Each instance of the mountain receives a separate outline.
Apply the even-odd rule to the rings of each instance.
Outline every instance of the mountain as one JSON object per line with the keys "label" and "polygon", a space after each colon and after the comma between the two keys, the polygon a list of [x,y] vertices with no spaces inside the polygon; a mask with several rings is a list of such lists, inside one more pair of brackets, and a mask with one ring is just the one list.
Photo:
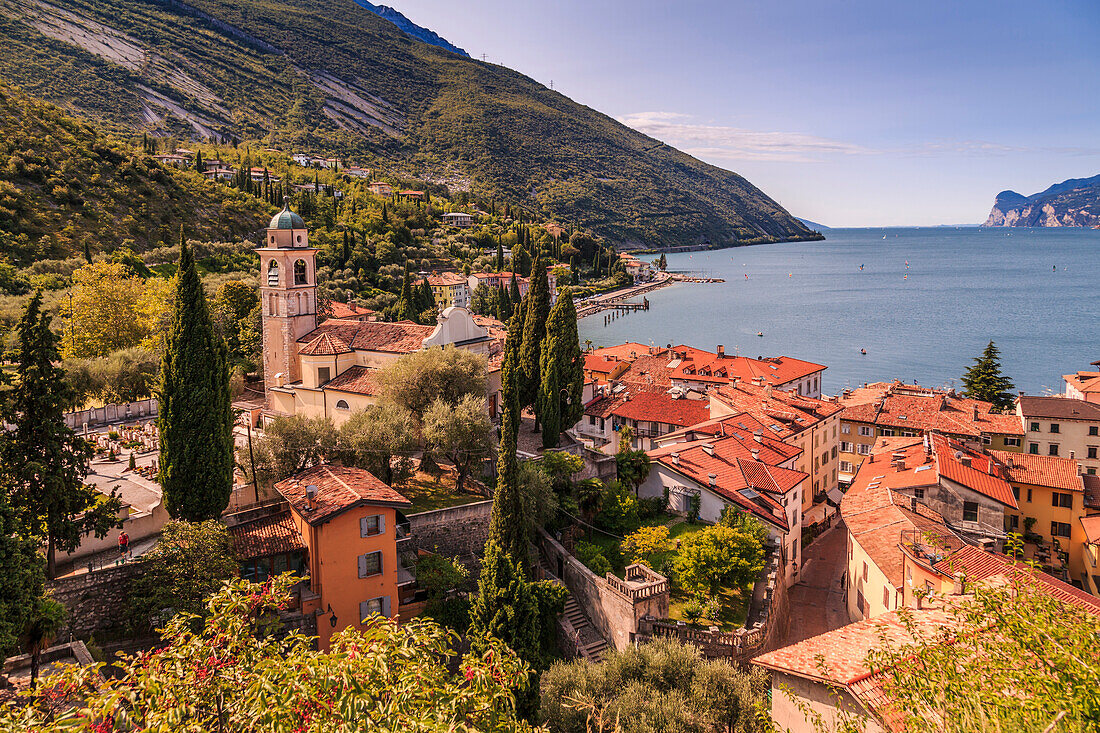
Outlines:
{"label": "mountain", "polygon": [[118,134],[145,130],[182,137],[259,141],[274,148],[338,155],[390,175],[432,180],[458,190],[520,204],[538,216],[578,224],[619,243],[733,245],[818,237],[742,176],[701,162],[507,68],[466,58],[417,40],[351,0],[77,0],[54,4],[44,0],[0,0],[0,74],[32,94],[94,119]]}
{"label": "mountain", "polygon": [[164,242],[176,243],[182,221],[188,236],[207,241],[234,241],[263,227],[271,211],[260,201],[235,190],[208,182],[197,172],[163,167],[140,149],[115,142],[89,124],[70,117],[54,106],[33,99],[0,81],[0,162],[0,230],[0,261],[20,265],[83,254],[86,244],[91,253],[112,252],[122,245],[140,252]]}
{"label": "mountain", "polygon": [[815,231],[824,231],[833,228],[801,217],[794,217],[800,222],[809,229]]}
{"label": "mountain", "polygon": [[382,18],[390,21],[406,34],[423,42],[452,52],[468,58],[469,54],[464,50],[452,44],[432,31],[414,23],[401,13],[392,7],[381,5],[374,5],[364,0],[354,0],[357,4]]}
{"label": "mountain", "polygon": [[1100,227],[1100,175],[1084,179],[1068,179],[1032,196],[1024,196],[1009,189],[998,194],[988,219],[982,226],[991,227],[1011,226],[1022,227]]}

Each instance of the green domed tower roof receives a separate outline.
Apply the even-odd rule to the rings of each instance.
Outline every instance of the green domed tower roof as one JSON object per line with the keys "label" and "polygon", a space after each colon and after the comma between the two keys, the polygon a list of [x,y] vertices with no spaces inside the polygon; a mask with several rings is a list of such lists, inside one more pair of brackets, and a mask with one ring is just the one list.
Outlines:
{"label": "green domed tower roof", "polygon": [[303,219],[296,213],[289,210],[289,200],[284,204],[284,209],[272,218],[269,225],[268,229],[305,229],[306,227]]}

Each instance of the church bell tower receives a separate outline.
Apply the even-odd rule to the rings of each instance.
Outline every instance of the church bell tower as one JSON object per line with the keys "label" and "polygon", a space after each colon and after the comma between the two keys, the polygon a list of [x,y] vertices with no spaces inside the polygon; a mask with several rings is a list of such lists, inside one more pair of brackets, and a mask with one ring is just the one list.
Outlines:
{"label": "church bell tower", "polygon": [[283,210],[273,217],[266,231],[265,245],[259,248],[263,339],[263,359],[265,390],[270,406],[270,391],[274,386],[298,382],[301,378],[297,340],[317,327],[316,272],[316,249],[309,247],[309,236],[302,218],[290,210],[288,197]]}

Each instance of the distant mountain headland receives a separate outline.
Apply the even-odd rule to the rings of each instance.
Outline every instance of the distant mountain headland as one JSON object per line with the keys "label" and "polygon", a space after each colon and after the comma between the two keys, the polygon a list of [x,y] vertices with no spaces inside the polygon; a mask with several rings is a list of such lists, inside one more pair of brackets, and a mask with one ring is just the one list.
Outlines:
{"label": "distant mountain headland", "polygon": [[463,49],[452,44],[431,30],[415,24],[399,11],[391,7],[383,5],[375,5],[365,0],[354,0],[358,5],[391,22],[408,35],[421,41],[469,58],[469,54]]}
{"label": "distant mountain headland", "polygon": [[1054,185],[1039,193],[1027,197],[1009,189],[998,194],[988,218],[982,226],[989,227],[1013,226],[1018,227],[1100,227],[1100,175],[1082,179],[1070,179]]}

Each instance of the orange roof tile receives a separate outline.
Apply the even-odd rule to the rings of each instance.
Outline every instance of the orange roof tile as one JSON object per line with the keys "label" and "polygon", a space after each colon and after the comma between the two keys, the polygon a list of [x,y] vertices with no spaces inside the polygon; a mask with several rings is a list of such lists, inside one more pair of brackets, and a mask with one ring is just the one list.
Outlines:
{"label": "orange roof tile", "polygon": [[309,343],[323,333],[329,333],[338,337],[354,350],[361,350],[403,354],[420,350],[423,346],[423,342],[434,330],[434,326],[417,324],[410,321],[391,322],[343,320],[333,318],[322,323],[313,331],[298,339],[298,343]]}
{"label": "orange roof tile", "polygon": [[1021,411],[1025,418],[1035,417],[1087,421],[1100,421],[1100,404],[1059,396],[1050,397],[1034,396],[1020,396],[1018,400]]}
{"label": "orange roof tile", "polygon": [[1100,392],[1100,371],[1095,372],[1079,371],[1074,374],[1063,375],[1063,379],[1082,393],[1087,393]]}
{"label": "orange roof tile", "polygon": [[269,516],[242,523],[228,528],[229,535],[238,559],[246,560],[275,555],[304,549],[302,538],[292,520],[290,510],[285,510]]}
{"label": "orange roof tile", "polygon": [[[939,434],[933,434],[932,439],[934,457],[939,475],[1012,508],[1018,508],[1012,487],[1001,475],[1001,467],[989,454],[972,450]],[[963,463],[969,457],[970,466]]]}
{"label": "orange roof tile", "polygon": [[765,384],[779,386],[824,371],[826,366],[785,356],[753,358],[713,353],[683,346],[673,347],[672,352],[685,354],[673,371],[673,379],[712,381],[727,381],[736,378],[746,382],[763,377]]}
{"label": "orange roof tile", "polygon": [[[407,506],[412,503],[399,493],[363,469],[322,464],[305,470],[275,485],[276,490],[287,499],[296,513],[312,525],[319,525],[343,512],[359,505]],[[311,485],[316,486],[318,490],[311,509],[307,504],[306,488]]]}
{"label": "orange roof tile", "polygon": [[713,394],[717,399],[736,411],[748,413],[757,416],[763,415],[775,418],[796,434],[841,411],[841,406],[831,402],[797,395],[792,392],[773,388],[769,385],[761,386],[744,382],[720,386]]}
{"label": "orange roof tile", "polygon": [[330,318],[339,319],[352,319],[365,316],[377,316],[379,312],[354,304],[342,303],[338,301],[333,301],[327,306],[330,313]]}
{"label": "orange roof tile", "polygon": [[1091,515],[1093,516],[1082,517],[1078,518],[1085,533],[1088,544],[1100,545],[1100,515]]}
{"label": "orange roof tile", "polygon": [[996,450],[989,450],[990,455],[1000,463],[1002,469],[1009,481],[1072,491],[1084,491],[1084,484],[1076,461],[1066,458]]}
{"label": "orange roof tile", "polygon": [[323,385],[324,390],[332,390],[368,396],[373,396],[380,394],[380,388],[377,378],[377,371],[361,365],[354,365]]}
{"label": "orange roof tile", "polygon": [[299,354],[311,356],[332,355],[351,353],[352,349],[338,336],[326,332],[318,335],[307,344],[299,346]]}
{"label": "orange roof tile", "polygon": [[626,397],[611,409],[611,415],[625,419],[655,422],[683,427],[701,422],[709,417],[709,402],[704,400],[676,398],[665,393],[640,391],[632,393],[629,391],[624,393]]}
{"label": "orange roof tile", "polygon": [[925,432],[935,430],[951,435],[977,438],[982,434],[1023,435],[1023,429],[1018,417],[1013,414],[993,413],[991,403],[956,397],[953,391],[937,390],[897,382],[893,383],[878,383],[846,393],[838,402],[844,409],[842,420]]}
{"label": "orange roof tile", "polygon": [[793,435],[794,431],[763,414],[755,415],[743,412],[711,419],[661,437],[660,442],[672,442],[680,440],[693,440],[701,436],[723,436],[728,435],[741,436],[745,435],[750,436],[760,431],[764,438],[780,440]]}
{"label": "orange roof tile", "polygon": [[1090,474],[1083,474],[1082,479],[1085,494],[1084,502],[1085,508],[1096,509],[1100,509],[1100,475]]}

